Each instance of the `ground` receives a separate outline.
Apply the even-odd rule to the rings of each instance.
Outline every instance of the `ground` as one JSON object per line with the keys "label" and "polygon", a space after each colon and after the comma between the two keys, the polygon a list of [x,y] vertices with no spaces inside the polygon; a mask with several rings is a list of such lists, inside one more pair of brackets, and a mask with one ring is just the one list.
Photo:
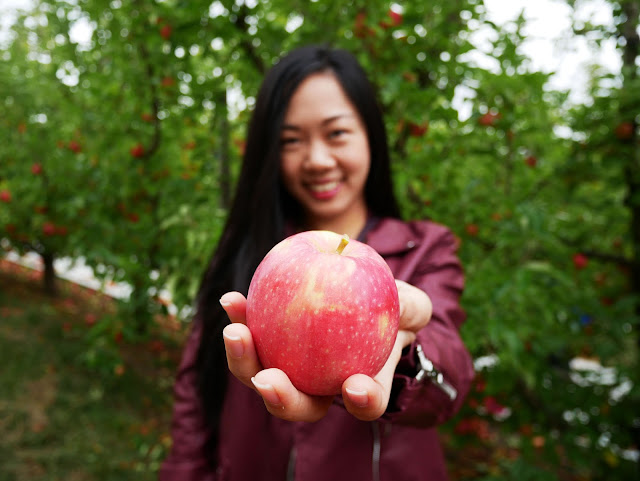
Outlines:
{"label": "ground", "polygon": [[100,320],[114,311],[112,300],[89,289],[59,281],[60,294],[54,299],[42,293],[39,273],[0,259],[0,481],[41,480],[155,480],[157,469],[171,442],[168,434],[172,400],[171,387],[181,348],[183,332],[169,318],[145,341],[129,342],[125,339],[107,339],[104,330],[100,335]]}

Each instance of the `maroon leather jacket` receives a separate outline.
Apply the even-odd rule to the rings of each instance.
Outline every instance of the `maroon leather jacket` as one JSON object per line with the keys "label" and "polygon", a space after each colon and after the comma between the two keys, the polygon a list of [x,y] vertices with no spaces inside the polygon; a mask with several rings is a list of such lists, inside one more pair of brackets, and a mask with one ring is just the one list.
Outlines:
{"label": "maroon leather jacket", "polygon": [[[433,304],[432,319],[404,354],[397,368],[389,407],[383,417],[373,422],[359,421],[346,411],[338,398],[324,418],[316,423],[289,422],[278,419],[267,412],[260,396],[231,375],[222,415],[217,470],[208,466],[203,449],[207,436],[196,386],[195,358],[200,337],[199,323],[195,321],[176,379],[171,451],[160,470],[159,481],[235,481],[272,480],[321,481],[332,480],[439,481],[447,479],[446,467],[435,426],[450,418],[461,406],[473,379],[472,360],[459,335],[459,328],[466,317],[458,302],[463,288],[463,273],[456,253],[457,241],[449,229],[430,221],[403,222],[393,219],[382,219],[365,234],[366,241],[384,257],[396,277],[422,289],[430,296]],[[458,393],[454,400],[428,376],[416,380],[420,363],[416,361],[416,343],[421,345],[425,355]]]}

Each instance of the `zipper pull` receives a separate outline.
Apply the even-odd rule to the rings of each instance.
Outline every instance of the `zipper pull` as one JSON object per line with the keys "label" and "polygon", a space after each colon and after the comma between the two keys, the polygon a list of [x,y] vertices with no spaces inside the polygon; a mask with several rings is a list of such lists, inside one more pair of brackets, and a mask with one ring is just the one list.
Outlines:
{"label": "zipper pull", "polygon": [[457,396],[457,391],[452,385],[445,380],[443,374],[435,368],[433,364],[425,355],[422,347],[418,342],[416,345],[416,351],[420,366],[420,370],[415,378],[418,382],[422,381],[426,376],[443,391],[444,391],[451,400],[455,400]]}

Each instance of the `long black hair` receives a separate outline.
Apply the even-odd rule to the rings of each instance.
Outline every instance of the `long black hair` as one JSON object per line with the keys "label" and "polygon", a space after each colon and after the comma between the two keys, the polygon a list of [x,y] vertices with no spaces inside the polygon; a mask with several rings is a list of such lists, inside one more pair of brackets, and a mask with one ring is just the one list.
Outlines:
{"label": "long black hair", "polygon": [[298,85],[311,74],[322,72],[332,72],[363,120],[368,137],[371,156],[370,168],[365,187],[365,200],[371,214],[377,217],[400,217],[399,210],[393,191],[387,137],[382,116],[373,87],[355,57],[349,52],[322,46],[306,46],[294,50],[279,60],[267,73],[258,94],[249,127],[243,162],[232,205],[217,247],[204,274],[196,302],[196,322],[202,322],[202,335],[197,357],[198,387],[211,437],[209,454],[213,461],[228,373],[221,330],[230,322],[218,301],[225,292],[236,290],[246,295],[251,278],[259,263],[269,250],[285,236],[285,224],[298,222],[302,213],[299,205],[284,187],[280,173],[280,129],[290,100]]}

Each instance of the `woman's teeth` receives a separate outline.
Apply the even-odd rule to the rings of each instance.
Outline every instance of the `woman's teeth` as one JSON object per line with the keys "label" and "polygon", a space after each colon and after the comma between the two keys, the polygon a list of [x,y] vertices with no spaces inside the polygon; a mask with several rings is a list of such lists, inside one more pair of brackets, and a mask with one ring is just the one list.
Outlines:
{"label": "woman's teeth", "polygon": [[309,187],[313,192],[318,192],[318,193],[330,191],[338,187],[339,182],[337,181],[333,181],[335,182],[331,182],[320,184],[310,184]]}

